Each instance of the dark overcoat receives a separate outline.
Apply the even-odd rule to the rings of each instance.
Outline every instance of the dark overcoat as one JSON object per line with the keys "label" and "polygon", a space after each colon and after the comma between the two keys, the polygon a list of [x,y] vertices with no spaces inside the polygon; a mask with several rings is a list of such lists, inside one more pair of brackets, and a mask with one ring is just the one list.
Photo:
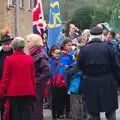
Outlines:
{"label": "dark overcoat", "polygon": [[[4,61],[6,57],[13,54],[13,50],[12,49],[9,51],[3,51],[3,48],[0,52],[0,82],[2,79],[2,77],[4,65]],[[0,109],[4,109],[4,98],[0,98]]]}
{"label": "dark overcoat", "polygon": [[46,82],[48,79],[50,72],[49,60],[48,57],[44,51],[43,50],[41,51],[37,51],[32,54],[32,55],[34,62],[35,73],[36,81],[36,94],[37,92],[36,100],[33,104],[32,107],[31,120],[43,120],[43,101],[45,90]]}
{"label": "dark overcoat", "polygon": [[8,56],[13,54],[13,50],[12,49],[9,51],[3,51],[3,48],[0,52],[0,80],[1,82],[3,72],[4,62],[5,58]]}
{"label": "dark overcoat", "polygon": [[83,47],[81,48],[79,56],[78,64],[78,68],[82,71],[83,71],[83,79],[85,84],[84,85],[84,90],[86,98],[88,110],[91,113],[105,112],[112,111],[116,110],[118,107],[117,87],[117,80],[120,80],[119,74],[120,76],[120,70],[119,61],[115,52],[110,46],[102,42],[101,40],[97,39],[93,39],[93,40]]}

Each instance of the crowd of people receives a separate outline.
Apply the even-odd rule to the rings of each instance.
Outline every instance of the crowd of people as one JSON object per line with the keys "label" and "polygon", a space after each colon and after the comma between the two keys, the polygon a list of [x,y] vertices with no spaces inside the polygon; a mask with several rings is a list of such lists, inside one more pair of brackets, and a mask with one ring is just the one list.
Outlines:
{"label": "crowd of people", "polygon": [[[87,29],[82,32],[73,24],[69,24],[68,30],[63,35],[63,41],[61,46],[54,45],[48,50],[47,43],[47,32],[43,32],[43,40],[39,35],[33,34],[26,36],[26,40],[20,37],[12,37],[10,29],[6,28],[1,31],[1,38],[0,42],[2,49],[0,52],[0,104],[1,120],[43,120],[43,107],[52,109],[52,120],[58,120],[66,118],[70,118],[74,120],[100,120],[100,112],[105,112],[107,120],[116,120],[116,111],[118,107],[118,100],[117,89],[120,84],[120,54],[119,41],[117,40],[119,36],[115,34],[115,32],[106,30],[101,26],[96,26],[91,29]],[[24,51],[25,46],[28,48],[28,52],[26,54]]]}

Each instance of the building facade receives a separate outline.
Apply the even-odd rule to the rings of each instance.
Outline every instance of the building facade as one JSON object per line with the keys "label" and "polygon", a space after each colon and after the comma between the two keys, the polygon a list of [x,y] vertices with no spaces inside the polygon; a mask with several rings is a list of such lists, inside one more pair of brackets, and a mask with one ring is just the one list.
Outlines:
{"label": "building facade", "polygon": [[[26,38],[26,35],[30,34],[31,32],[32,34],[32,14],[33,4],[33,0],[18,0],[18,5],[16,5],[17,1],[16,3],[17,0],[0,0],[0,29],[2,29],[7,26],[12,30],[13,37],[14,36],[15,36],[17,31],[18,35],[19,36],[20,36],[24,38]],[[17,23],[16,21],[17,19]]]}

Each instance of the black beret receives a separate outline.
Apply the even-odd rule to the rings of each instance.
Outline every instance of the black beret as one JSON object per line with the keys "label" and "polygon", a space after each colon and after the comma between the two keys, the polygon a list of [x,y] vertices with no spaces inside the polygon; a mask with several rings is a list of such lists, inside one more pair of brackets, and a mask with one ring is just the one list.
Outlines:
{"label": "black beret", "polygon": [[100,35],[104,32],[103,31],[100,27],[94,27],[90,30],[90,34],[93,35]]}

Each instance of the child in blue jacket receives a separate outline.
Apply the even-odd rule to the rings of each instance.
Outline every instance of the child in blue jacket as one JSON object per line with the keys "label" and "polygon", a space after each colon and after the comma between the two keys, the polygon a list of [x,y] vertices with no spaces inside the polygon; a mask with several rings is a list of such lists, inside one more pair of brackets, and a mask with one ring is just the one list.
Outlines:
{"label": "child in blue jacket", "polygon": [[[67,66],[69,66],[73,64],[74,62],[73,56],[74,54],[74,50],[72,50],[72,40],[70,38],[66,37],[65,37],[61,45],[61,54],[60,58],[62,63],[64,64],[64,68]],[[71,117],[70,114],[70,95],[67,94],[67,86],[66,89],[66,94],[64,100],[65,98],[65,113],[66,117],[69,117],[67,118]],[[70,80],[68,78],[66,82]]]}
{"label": "child in blue jacket", "polygon": [[[83,110],[82,95],[82,91],[80,91],[81,83],[80,85],[81,81],[81,72],[78,70],[76,62],[74,62],[70,67],[69,65],[67,69],[66,67],[66,71],[67,75],[70,79],[69,79],[68,94],[70,94],[70,99],[72,118],[74,120],[82,120],[84,116],[83,114]],[[80,50],[76,50],[74,56],[75,60],[77,60],[78,55],[79,51]]]}
{"label": "child in blue jacket", "polygon": [[53,120],[57,120],[60,119],[61,115],[63,115],[64,105],[64,101],[66,86],[66,78],[64,72],[64,64],[62,60],[61,62],[60,55],[61,53],[59,48],[58,47],[54,45],[54,47],[53,45],[50,51],[50,56],[51,56],[50,60],[51,74],[51,86],[52,102],[52,114]]}

